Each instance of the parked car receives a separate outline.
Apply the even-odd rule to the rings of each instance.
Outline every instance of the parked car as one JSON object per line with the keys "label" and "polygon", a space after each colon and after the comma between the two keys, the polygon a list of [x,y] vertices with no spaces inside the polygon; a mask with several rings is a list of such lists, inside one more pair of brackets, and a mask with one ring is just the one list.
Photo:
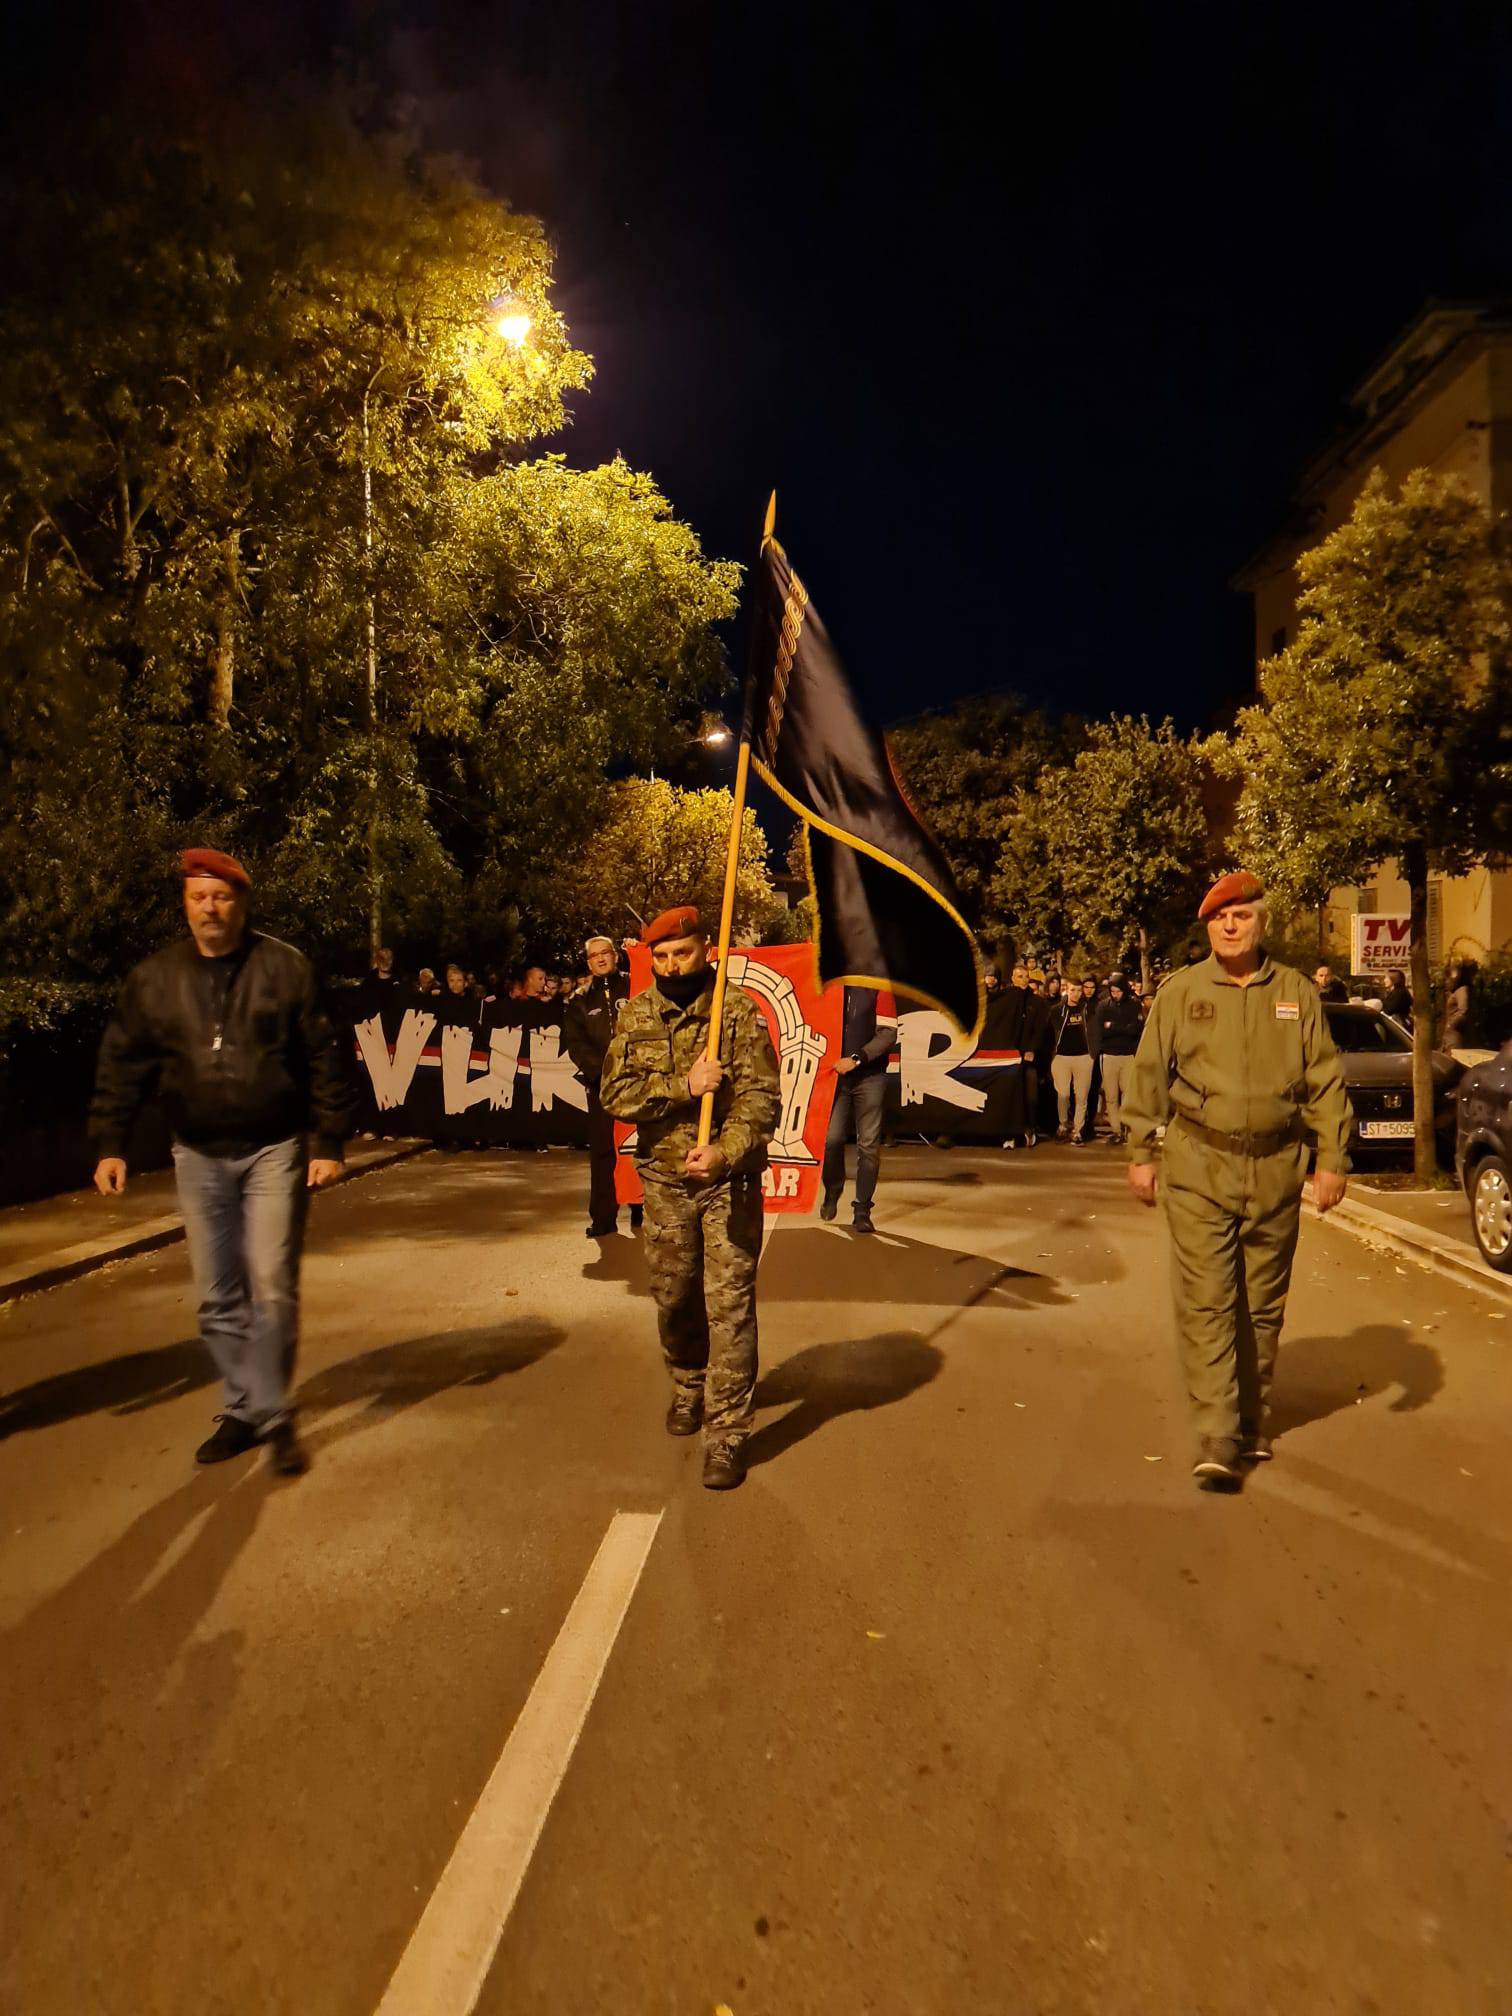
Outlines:
{"label": "parked car", "polygon": [[[1384,1149],[1410,1147],[1414,1133],[1412,1078],[1412,1036],[1403,1026],[1376,1006],[1358,1003],[1326,1003],[1325,1010],[1331,1035],[1340,1054],[1355,1120],[1350,1146],[1351,1157]],[[1455,1137],[1456,1111],[1454,1093],[1465,1068],[1445,1052],[1432,1053],[1435,1129],[1443,1161],[1449,1162]]]}
{"label": "parked car", "polygon": [[1456,1169],[1471,1206],[1472,1229],[1480,1252],[1489,1265],[1500,1272],[1512,1272],[1512,1049],[1509,1045],[1498,1057],[1471,1067],[1459,1083],[1457,1107]]}

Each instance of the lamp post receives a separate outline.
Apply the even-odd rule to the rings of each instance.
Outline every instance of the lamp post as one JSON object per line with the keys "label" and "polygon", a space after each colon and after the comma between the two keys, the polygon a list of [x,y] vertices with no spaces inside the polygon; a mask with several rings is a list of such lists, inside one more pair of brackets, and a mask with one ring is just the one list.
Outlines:
{"label": "lamp post", "polygon": [[[369,737],[369,813],[367,842],[369,910],[369,964],[375,964],[383,933],[382,879],[378,856],[379,820],[377,751],[378,708],[378,664],[376,634],[376,597],[374,573],[374,530],[370,430],[370,400],[384,365],[378,364],[363,389],[361,413],[361,466],[363,497],[363,538],[366,584],[366,720]],[[531,332],[532,318],[522,305],[506,294],[490,302],[493,333],[515,351],[523,348]]]}

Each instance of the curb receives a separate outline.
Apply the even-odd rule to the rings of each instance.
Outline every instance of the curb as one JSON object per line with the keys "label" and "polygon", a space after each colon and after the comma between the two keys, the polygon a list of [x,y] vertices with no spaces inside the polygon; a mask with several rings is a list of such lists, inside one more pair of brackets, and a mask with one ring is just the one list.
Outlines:
{"label": "curb", "polygon": [[[1512,1303],[1512,1275],[1500,1274],[1483,1263],[1475,1249],[1445,1235],[1409,1224],[1390,1213],[1348,1197],[1327,1214],[1327,1222],[1348,1230],[1361,1242],[1384,1249],[1501,1301]],[[1305,1193],[1305,1211],[1316,1220],[1319,1216],[1309,1194]]]}
{"label": "curb", "polygon": [[[77,1244],[0,1271],[0,1304],[62,1284],[116,1261],[159,1250],[183,1238],[183,1220],[174,1213],[145,1221],[134,1229]],[[404,1141],[391,1148],[366,1151],[348,1163],[333,1189],[372,1172],[429,1151],[433,1145],[430,1141]]]}

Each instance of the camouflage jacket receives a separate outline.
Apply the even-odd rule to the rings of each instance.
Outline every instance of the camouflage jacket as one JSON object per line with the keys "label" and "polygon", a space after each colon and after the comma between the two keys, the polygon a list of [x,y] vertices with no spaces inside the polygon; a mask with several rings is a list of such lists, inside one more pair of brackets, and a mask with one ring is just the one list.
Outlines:
{"label": "camouflage jacket", "polygon": [[[708,1045],[713,973],[709,984],[687,1008],[678,1007],[653,985],[621,1005],[602,1074],[600,1093],[604,1111],[638,1126],[638,1167],[681,1177],[687,1151],[696,1144],[699,1102],[688,1090],[688,1073]],[[725,995],[719,1056],[726,1070],[715,1097],[713,1138],[723,1150],[733,1174],[762,1170],[779,1111],[779,1073],[775,1054],[761,1009],[740,988],[731,986]]]}

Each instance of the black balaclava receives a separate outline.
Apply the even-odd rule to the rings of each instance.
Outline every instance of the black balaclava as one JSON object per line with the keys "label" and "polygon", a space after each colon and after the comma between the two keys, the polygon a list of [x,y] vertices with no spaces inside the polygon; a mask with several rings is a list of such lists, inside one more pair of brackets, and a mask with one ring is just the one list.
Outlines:
{"label": "black balaclava", "polygon": [[713,977],[713,968],[706,967],[700,971],[683,974],[673,973],[655,976],[655,986],[660,993],[679,1007],[686,1007],[692,1004],[705,987],[711,984]]}

